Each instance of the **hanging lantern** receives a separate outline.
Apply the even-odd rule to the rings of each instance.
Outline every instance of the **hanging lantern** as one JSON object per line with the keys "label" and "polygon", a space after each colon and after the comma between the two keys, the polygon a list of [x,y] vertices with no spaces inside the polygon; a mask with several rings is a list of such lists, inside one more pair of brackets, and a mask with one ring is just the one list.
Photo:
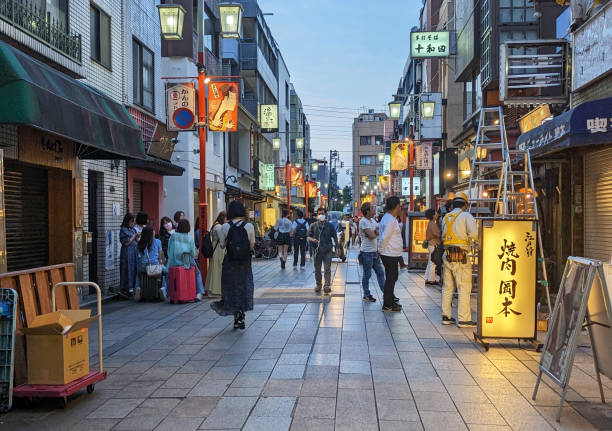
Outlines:
{"label": "hanging lantern", "polygon": [[384,161],[385,153],[383,152],[381,152],[377,154],[378,161],[382,163]]}
{"label": "hanging lantern", "polygon": [[281,146],[281,139],[279,138],[273,138],[272,141],[272,145],[274,150],[279,150]]}
{"label": "hanging lantern", "polygon": [[175,4],[162,4],[157,6],[159,15],[162,37],[167,40],[183,40],[183,25],[185,14],[185,10],[181,5]]}
{"label": "hanging lantern", "polygon": [[221,3],[218,5],[221,27],[221,36],[224,38],[232,38],[236,39],[240,38],[241,25],[243,9],[242,5],[238,3]]}
{"label": "hanging lantern", "polygon": [[421,114],[423,119],[433,119],[434,115],[435,106],[435,102],[422,102],[421,105]]}
{"label": "hanging lantern", "polygon": [[304,138],[296,138],[295,143],[295,145],[296,149],[300,149],[300,150],[304,148]]}
{"label": "hanging lantern", "polygon": [[400,119],[401,109],[401,103],[399,102],[395,102],[395,101],[389,103],[389,118],[393,120],[398,120]]}
{"label": "hanging lantern", "polygon": [[313,172],[317,172],[319,167],[319,166],[317,162],[313,162],[311,166],[311,171]]}

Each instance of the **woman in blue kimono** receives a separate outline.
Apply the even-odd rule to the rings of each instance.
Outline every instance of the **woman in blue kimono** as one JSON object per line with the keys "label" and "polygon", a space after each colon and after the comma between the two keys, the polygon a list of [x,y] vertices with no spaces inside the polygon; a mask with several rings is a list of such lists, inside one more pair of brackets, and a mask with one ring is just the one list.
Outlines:
{"label": "woman in blue kimono", "polygon": [[135,222],[135,218],[133,214],[127,213],[124,218],[121,226],[119,239],[121,243],[120,260],[120,295],[127,297],[133,295],[139,284],[137,263],[138,255],[138,242],[140,235],[134,228]]}

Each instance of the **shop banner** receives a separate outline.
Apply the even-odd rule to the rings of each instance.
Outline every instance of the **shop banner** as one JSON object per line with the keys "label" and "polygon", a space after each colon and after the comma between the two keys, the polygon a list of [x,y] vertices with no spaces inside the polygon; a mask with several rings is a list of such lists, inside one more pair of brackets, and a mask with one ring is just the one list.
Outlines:
{"label": "shop banner", "polygon": [[275,189],[275,164],[267,164],[260,162],[260,186],[261,190],[270,191]]}
{"label": "shop banner", "polygon": [[319,190],[317,186],[317,183],[315,182],[310,181],[309,183],[308,181],[308,197],[311,198],[316,198]]}
{"label": "shop banner", "polygon": [[293,166],[291,168],[291,185],[294,186],[303,186],[304,182],[303,169],[303,167],[298,168]]}
{"label": "shop banner", "polygon": [[275,183],[277,186],[286,187],[287,183],[286,180],[286,176],[287,168],[285,167],[276,167],[275,170]]}
{"label": "shop banner", "polygon": [[391,160],[390,155],[385,155],[383,161],[383,175],[390,175],[391,167]]}
{"label": "shop banner", "polygon": [[238,123],[239,82],[225,82],[221,81],[217,82],[209,82],[209,92],[208,108],[209,128],[211,131],[222,132],[232,132],[237,131]]}
{"label": "shop banner", "polygon": [[187,82],[185,83],[178,83],[168,84],[166,88],[166,94],[167,130],[172,131],[187,131],[196,129],[196,92],[194,82]]}
{"label": "shop banner", "polygon": [[383,175],[378,177],[379,188],[379,192],[384,193],[386,193],[390,192],[390,175]]}
{"label": "shop banner", "polygon": [[277,132],[278,130],[278,105],[259,105],[259,120],[261,127],[262,132],[266,133]]}
{"label": "shop banner", "polygon": [[408,169],[409,163],[408,144],[403,142],[391,142],[390,169],[396,171],[400,171]]}
{"label": "shop banner", "polygon": [[484,222],[481,228],[482,248],[482,261],[480,266],[482,273],[479,295],[479,335],[483,337],[522,338],[533,338],[535,333],[536,311],[536,256],[537,234],[535,229],[536,223],[530,220],[494,221]]}
{"label": "shop banner", "polygon": [[426,142],[416,146],[416,170],[429,170],[433,169],[432,143]]}

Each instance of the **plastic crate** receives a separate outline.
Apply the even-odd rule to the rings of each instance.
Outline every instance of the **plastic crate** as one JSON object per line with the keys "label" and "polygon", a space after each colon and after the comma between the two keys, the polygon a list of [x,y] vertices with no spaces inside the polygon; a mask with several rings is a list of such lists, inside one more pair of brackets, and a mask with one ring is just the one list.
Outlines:
{"label": "plastic crate", "polygon": [[13,396],[14,352],[17,306],[18,296],[15,290],[7,288],[0,288],[0,412],[5,412],[11,409]]}

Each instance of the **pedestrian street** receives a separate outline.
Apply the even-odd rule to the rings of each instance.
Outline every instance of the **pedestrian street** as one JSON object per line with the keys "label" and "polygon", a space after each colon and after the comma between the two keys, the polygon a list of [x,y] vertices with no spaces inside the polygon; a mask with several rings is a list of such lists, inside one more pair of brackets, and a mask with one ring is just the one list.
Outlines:
{"label": "pedestrian street", "polygon": [[[473,342],[472,330],[440,325],[440,288],[425,286],[422,273],[401,272],[395,291],[404,307],[402,313],[381,313],[381,293],[372,277],[371,290],[378,302],[362,303],[359,268],[353,248],[346,263],[332,263],[332,296],[315,296],[313,269],[309,260],[304,270],[292,269],[291,255],[286,269],[281,271],[278,259],[254,261],[253,268],[255,283],[255,309],[246,316],[246,331],[232,329],[232,317],[220,317],[210,309],[210,300],[180,305],[161,303],[112,302],[104,304],[104,366],[109,374],[106,380],[97,384],[92,395],[82,391],[62,409],[52,401],[17,404],[10,413],[0,416],[0,430],[230,430],[422,430],[589,430],[610,428],[611,408],[600,405],[587,336],[582,336],[560,425],[555,420],[560,390],[544,377],[536,402],[531,400],[540,355],[526,346],[520,349],[516,341],[493,342],[488,353]],[[97,357],[96,329],[90,328],[91,360]],[[607,399],[612,399],[612,382],[603,376]]]}

